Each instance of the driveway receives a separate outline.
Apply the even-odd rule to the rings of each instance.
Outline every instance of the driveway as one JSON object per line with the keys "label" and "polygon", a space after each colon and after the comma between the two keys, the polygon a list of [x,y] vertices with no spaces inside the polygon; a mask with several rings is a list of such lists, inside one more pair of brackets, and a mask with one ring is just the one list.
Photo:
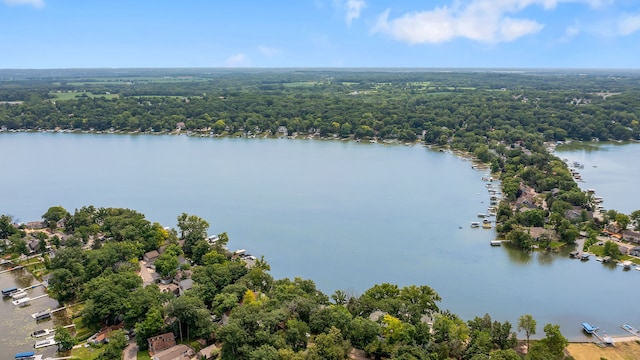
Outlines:
{"label": "driveway", "polygon": [[123,351],[123,359],[126,360],[136,360],[137,358],[138,347],[135,341],[131,341]]}

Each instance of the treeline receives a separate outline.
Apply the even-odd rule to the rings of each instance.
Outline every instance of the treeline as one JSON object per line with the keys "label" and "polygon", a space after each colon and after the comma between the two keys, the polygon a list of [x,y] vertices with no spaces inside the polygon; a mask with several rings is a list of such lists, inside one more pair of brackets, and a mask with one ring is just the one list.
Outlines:
{"label": "treeline", "polygon": [[[148,337],[171,331],[182,341],[200,339],[221,345],[221,359],[345,359],[353,348],[363,350],[371,359],[520,359],[524,357],[515,351],[518,342],[513,324],[493,320],[488,314],[466,321],[448,311],[439,308],[440,296],[428,286],[398,286],[386,283],[373,286],[359,296],[338,290],[329,296],[318,290],[311,279],[274,279],[269,273],[270,267],[264,259],[256,259],[252,266],[226,249],[227,236],[221,233],[213,243],[207,236],[208,222],[194,215],[182,214],[177,218],[178,231],[165,229],[149,222],[142,214],[129,209],[99,208],[88,206],[70,213],[60,207],[52,207],[43,216],[49,229],[45,240],[55,253],[53,259],[46,256],[45,265],[51,275],[49,282],[49,293],[65,304],[83,300],[81,325],[96,330],[104,326],[122,324],[127,329],[135,329],[136,340],[141,349],[146,349]],[[192,278],[194,285],[178,297],[163,291],[155,283],[143,285],[139,264],[144,252],[154,246],[162,252],[155,264],[156,268],[166,267],[170,270],[162,278]],[[545,325],[545,336],[530,347],[525,359],[562,359],[567,342],[556,325]],[[25,235],[24,229],[14,228],[8,216],[1,216],[0,227],[12,241]],[[530,315],[523,315],[516,326],[528,337],[536,333],[536,322]],[[108,344],[103,357],[111,359],[127,343],[119,339]],[[74,343],[68,332],[62,330],[58,337],[70,348]],[[184,257],[192,261],[179,263],[170,259]]]}
{"label": "treeline", "polygon": [[[621,77],[602,76],[502,74],[486,73],[421,73],[365,72],[237,73],[205,74],[195,78],[130,78],[128,82],[113,79],[13,81],[0,82],[0,99],[23,100],[25,104],[0,107],[0,125],[12,129],[77,129],[86,130],[171,131],[182,121],[188,130],[231,134],[276,132],[279,126],[286,126],[289,131],[303,134],[316,133],[325,136],[414,140],[426,132],[426,140],[432,144],[455,140],[477,144],[493,139],[510,143],[530,135],[549,141],[571,139],[590,140],[594,138],[624,140],[640,137],[638,96],[640,89],[640,77],[629,75]],[[77,91],[98,94],[108,93],[121,95],[118,99],[80,97],[69,100],[51,101],[57,91]]]}

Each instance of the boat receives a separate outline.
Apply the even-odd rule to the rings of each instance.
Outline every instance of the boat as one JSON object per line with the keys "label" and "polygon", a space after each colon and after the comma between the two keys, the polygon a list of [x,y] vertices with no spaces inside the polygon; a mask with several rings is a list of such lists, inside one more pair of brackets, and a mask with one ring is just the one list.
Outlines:
{"label": "boat", "polygon": [[601,262],[605,261],[604,260],[602,257],[598,257],[597,256],[596,261]]}
{"label": "boat", "polygon": [[492,227],[491,223],[490,222],[486,222],[482,224],[482,228],[485,229],[491,229]]}
{"label": "boat", "polygon": [[477,216],[479,218],[485,218],[486,216],[486,214],[482,213],[478,213]]}
{"label": "boat", "polygon": [[43,320],[51,318],[51,313],[50,309],[46,309],[38,312],[34,314],[32,314],[32,317],[37,321]]}
{"label": "boat", "polygon": [[49,335],[55,332],[55,330],[53,329],[41,329],[43,330],[38,330],[34,331],[31,335],[32,337],[36,338]]}
{"label": "boat", "polygon": [[2,290],[2,294],[4,297],[8,297],[12,295],[14,293],[18,292],[19,289],[16,287],[10,287]]}
{"label": "boat", "polygon": [[14,360],[31,360],[35,359],[35,352],[33,351],[26,351],[28,352],[24,352],[16,353],[14,358],[16,359]]}
{"label": "boat", "polygon": [[640,267],[635,267],[635,270],[640,271]]}
{"label": "boat", "polygon": [[583,329],[586,333],[591,334],[595,333],[598,329],[598,327],[597,326],[593,326],[585,322],[586,323],[582,323],[582,325]]}
{"label": "boat", "polygon": [[41,340],[36,342],[34,346],[35,349],[42,348],[50,346],[57,345],[57,343],[54,339],[54,336],[50,336],[43,340]]}
{"label": "boat", "polygon": [[13,305],[21,307],[29,305],[29,303],[31,299],[30,297],[26,297],[17,300],[13,300],[12,303]]}
{"label": "boat", "polygon": [[23,291],[20,291],[15,293],[10,297],[14,300],[16,300],[27,297],[28,295],[27,293]]}
{"label": "boat", "polygon": [[494,240],[490,241],[491,246],[501,246],[502,241],[498,240]]}
{"label": "boat", "polygon": [[471,222],[471,227],[474,228],[478,228],[480,225],[480,223],[478,222]]}

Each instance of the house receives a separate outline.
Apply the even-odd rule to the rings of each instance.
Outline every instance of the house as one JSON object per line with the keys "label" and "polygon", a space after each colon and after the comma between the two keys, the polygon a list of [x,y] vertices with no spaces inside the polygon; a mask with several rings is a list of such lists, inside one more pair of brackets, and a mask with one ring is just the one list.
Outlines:
{"label": "house", "polygon": [[556,235],[555,231],[552,229],[547,229],[543,227],[531,227],[529,228],[528,229],[529,233],[533,239],[533,240],[538,241],[542,240],[545,236],[548,239],[554,239]]}
{"label": "house", "polygon": [[277,130],[277,132],[283,134],[285,136],[289,135],[288,134],[288,130],[286,126],[279,126]]}
{"label": "house", "polygon": [[186,126],[184,122],[177,122],[176,125],[176,129],[179,130],[183,130],[185,127]]}
{"label": "house", "polygon": [[157,250],[153,250],[144,254],[143,259],[145,262],[150,263],[154,262],[159,256],[159,252]]}
{"label": "house", "polygon": [[178,285],[174,284],[168,284],[163,290],[162,288],[162,292],[166,293],[170,293],[174,295],[175,296],[179,296],[180,294],[180,288]]}
{"label": "house", "polygon": [[181,295],[182,295],[186,292],[184,291],[190,290],[193,286],[193,280],[191,279],[184,279],[179,282],[180,294]]}
{"label": "house", "polygon": [[611,223],[610,223],[605,226],[605,230],[611,233],[618,233],[620,232],[620,228],[617,223],[613,222]]}
{"label": "house", "polygon": [[183,344],[175,345],[167,349],[158,352],[151,356],[152,360],[190,360],[195,354],[194,350],[188,346]]}
{"label": "house", "polygon": [[212,359],[217,355],[219,351],[216,345],[212,343],[212,345],[206,347],[202,349],[196,354],[198,359]]}
{"label": "house", "polygon": [[24,226],[28,229],[42,229],[46,228],[46,222],[42,221],[33,221],[31,222],[27,222]]}
{"label": "house", "polygon": [[37,252],[39,249],[40,242],[38,240],[34,239],[28,243],[28,247],[30,252],[33,253]]}
{"label": "house", "polygon": [[640,243],[640,232],[628,230],[624,230],[623,232],[622,230],[623,239],[629,241],[637,243]]}
{"label": "house", "polygon": [[172,332],[168,332],[163,334],[148,338],[148,342],[149,352],[152,356],[162,351],[170,348],[176,345],[175,337]]}
{"label": "house", "polygon": [[628,254],[632,256],[639,257],[640,257],[640,246],[638,246],[631,249],[630,249]]}

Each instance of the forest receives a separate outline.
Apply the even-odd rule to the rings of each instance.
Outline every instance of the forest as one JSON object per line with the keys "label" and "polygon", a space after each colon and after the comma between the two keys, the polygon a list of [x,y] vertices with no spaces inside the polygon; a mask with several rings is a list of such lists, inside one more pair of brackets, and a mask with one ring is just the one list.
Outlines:
{"label": "forest", "polygon": [[[71,213],[59,206],[53,206],[43,214],[43,228],[35,230],[13,225],[9,216],[0,216],[0,237],[7,237],[10,245],[3,252],[15,255],[25,251],[25,239],[38,237],[49,283],[48,294],[64,305],[81,304],[74,316],[77,334],[90,334],[108,326],[120,326],[134,337],[142,352],[148,349],[148,338],[171,331],[180,342],[196,347],[211,344],[219,345],[218,356],[223,359],[346,359],[349,353],[357,351],[373,359],[521,359],[515,331],[521,330],[529,343],[530,335],[545,333],[530,346],[526,359],[562,359],[567,342],[557,325],[549,324],[540,329],[531,315],[523,314],[515,324],[493,320],[488,313],[467,321],[438,306],[441,297],[426,284],[401,287],[387,283],[375,285],[358,296],[339,290],[330,295],[322,293],[311,279],[275,279],[269,274],[270,266],[264,258],[253,261],[227,249],[228,235],[208,236],[209,223],[200,217],[183,213],[178,216],[176,228],[167,228],[147,220],[144,215],[131,209],[83,207]],[[111,336],[114,340],[97,348],[101,359],[119,359],[125,344],[123,330],[116,330]],[[59,326],[55,336],[64,351],[86,340]],[[159,275],[158,281],[144,282],[140,273],[147,271],[143,261],[153,249],[160,252],[152,267]],[[167,284],[187,279],[193,280],[193,287],[175,295]]]}

